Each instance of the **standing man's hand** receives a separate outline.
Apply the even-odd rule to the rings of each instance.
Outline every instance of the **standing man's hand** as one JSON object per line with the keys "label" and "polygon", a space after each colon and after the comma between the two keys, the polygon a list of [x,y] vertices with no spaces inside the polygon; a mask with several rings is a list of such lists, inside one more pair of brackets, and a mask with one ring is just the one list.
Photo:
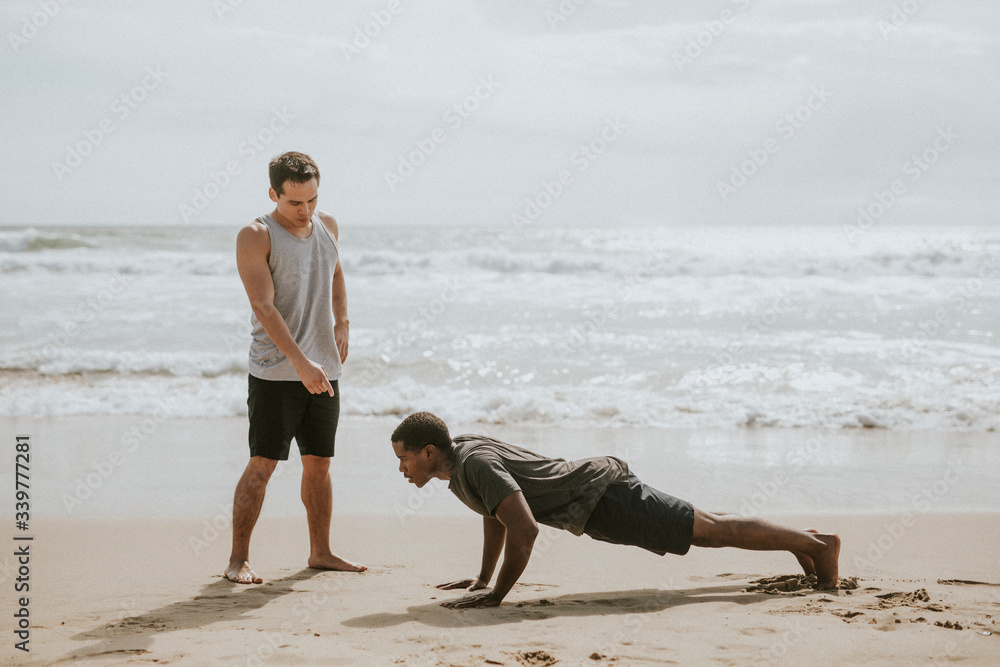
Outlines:
{"label": "standing man's hand", "polygon": [[295,367],[301,381],[311,394],[317,394],[328,393],[332,398],[335,394],[332,385],[329,380],[324,367],[308,359],[304,359],[304,361]]}
{"label": "standing man's hand", "polygon": [[341,362],[344,363],[348,355],[349,331],[349,321],[336,321],[334,328],[334,336]]}

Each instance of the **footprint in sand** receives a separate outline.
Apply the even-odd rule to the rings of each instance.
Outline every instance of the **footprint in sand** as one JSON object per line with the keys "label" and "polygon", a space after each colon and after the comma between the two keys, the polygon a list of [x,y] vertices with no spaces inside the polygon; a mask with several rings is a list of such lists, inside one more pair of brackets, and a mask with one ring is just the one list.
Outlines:
{"label": "footprint in sand", "polygon": [[898,605],[912,605],[918,602],[929,602],[930,598],[927,590],[922,588],[910,593],[902,592],[895,592],[875,596],[885,601]]}
{"label": "footprint in sand", "polygon": [[958,585],[981,586],[991,586],[996,587],[1000,586],[1000,583],[994,583],[957,579],[938,579],[936,583],[944,585]]}
{"label": "footprint in sand", "polygon": [[522,651],[515,654],[517,661],[521,664],[531,667],[547,667],[554,664],[559,661],[544,650],[536,650],[532,651]]}
{"label": "footprint in sand", "polygon": [[[744,592],[762,592],[772,594],[784,592],[793,592],[806,589],[816,588],[818,582],[816,575],[780,575],[758,579],[751,581],[752,586],[745,587]],[[850,591],[859,588],[856,576],[839,579],[837,589]]]}

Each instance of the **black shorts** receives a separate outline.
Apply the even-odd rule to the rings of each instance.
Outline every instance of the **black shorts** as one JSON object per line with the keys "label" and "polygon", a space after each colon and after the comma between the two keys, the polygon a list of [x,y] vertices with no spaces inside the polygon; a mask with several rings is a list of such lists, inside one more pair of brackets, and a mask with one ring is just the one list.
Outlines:
{"label": "black shorts", "polygon": [[250,456],[260,456],[275,460],[288,460],[291,440],[294,436],[301,455],[332,457],[334,453],[336,432],[339,420],[340,402],[339,382],[335,380],[331,382],[335,394],[332,398],[328,393],[311,394],[301,381],[275,381],[261,379],[249,374],[248,387],[249,442]]}
{"label": "black shorts", "polygon": [[585,525],[584,532],[595,539],[617,544],[637,546],[661,555],[668,553],[683,555],[687,553],[691,546],[694,522],[694,507],[686,501],[673,497],[645,484],[630,472],[627,482],[618,483],[608,486]]}

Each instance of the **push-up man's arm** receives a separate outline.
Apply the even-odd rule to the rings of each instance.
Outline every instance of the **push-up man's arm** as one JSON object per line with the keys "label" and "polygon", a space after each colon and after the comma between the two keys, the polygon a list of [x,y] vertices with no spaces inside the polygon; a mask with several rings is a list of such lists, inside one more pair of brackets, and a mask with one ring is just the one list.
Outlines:
{"label": "push-up man's arm", "polygon": [[488,587],[503,548],[506,534],[506,527],[497,518],[483,516],[484,540],[482,562],[478,576],[473,579],[464,579],[439,585],[435,587],[444,590],[465,589],[470,592]]}
{"label": "push-up man's arm", "polygon": [[530,558],[534,541],[539,529],[521,491],[509,495],[498,504],[494,512],[496,523],[489,523],[489,517],[484,522],[484,547],[482,567],[478,581],[467,580],[442,585],[438,588],[453,588],[466,587],[458,584],[473,582],[468,590],[476,590],[487,586],[499,556],[501,542],[503,546],[504,558],[495,586],[492,591],[445,602],[441,605],[450,608],[489,607],[498,606],[522,574]]}

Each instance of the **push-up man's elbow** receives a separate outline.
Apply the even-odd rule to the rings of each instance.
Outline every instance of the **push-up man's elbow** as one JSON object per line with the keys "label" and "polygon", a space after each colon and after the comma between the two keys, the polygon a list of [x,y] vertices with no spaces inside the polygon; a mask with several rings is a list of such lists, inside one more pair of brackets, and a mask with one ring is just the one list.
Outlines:
{"label": "push-up man's elbow", "polygon": [[537,537],[540,531],[537,523],[532,522],[531,524],[523,526],[520,531],[522,538],[533,543]]}

